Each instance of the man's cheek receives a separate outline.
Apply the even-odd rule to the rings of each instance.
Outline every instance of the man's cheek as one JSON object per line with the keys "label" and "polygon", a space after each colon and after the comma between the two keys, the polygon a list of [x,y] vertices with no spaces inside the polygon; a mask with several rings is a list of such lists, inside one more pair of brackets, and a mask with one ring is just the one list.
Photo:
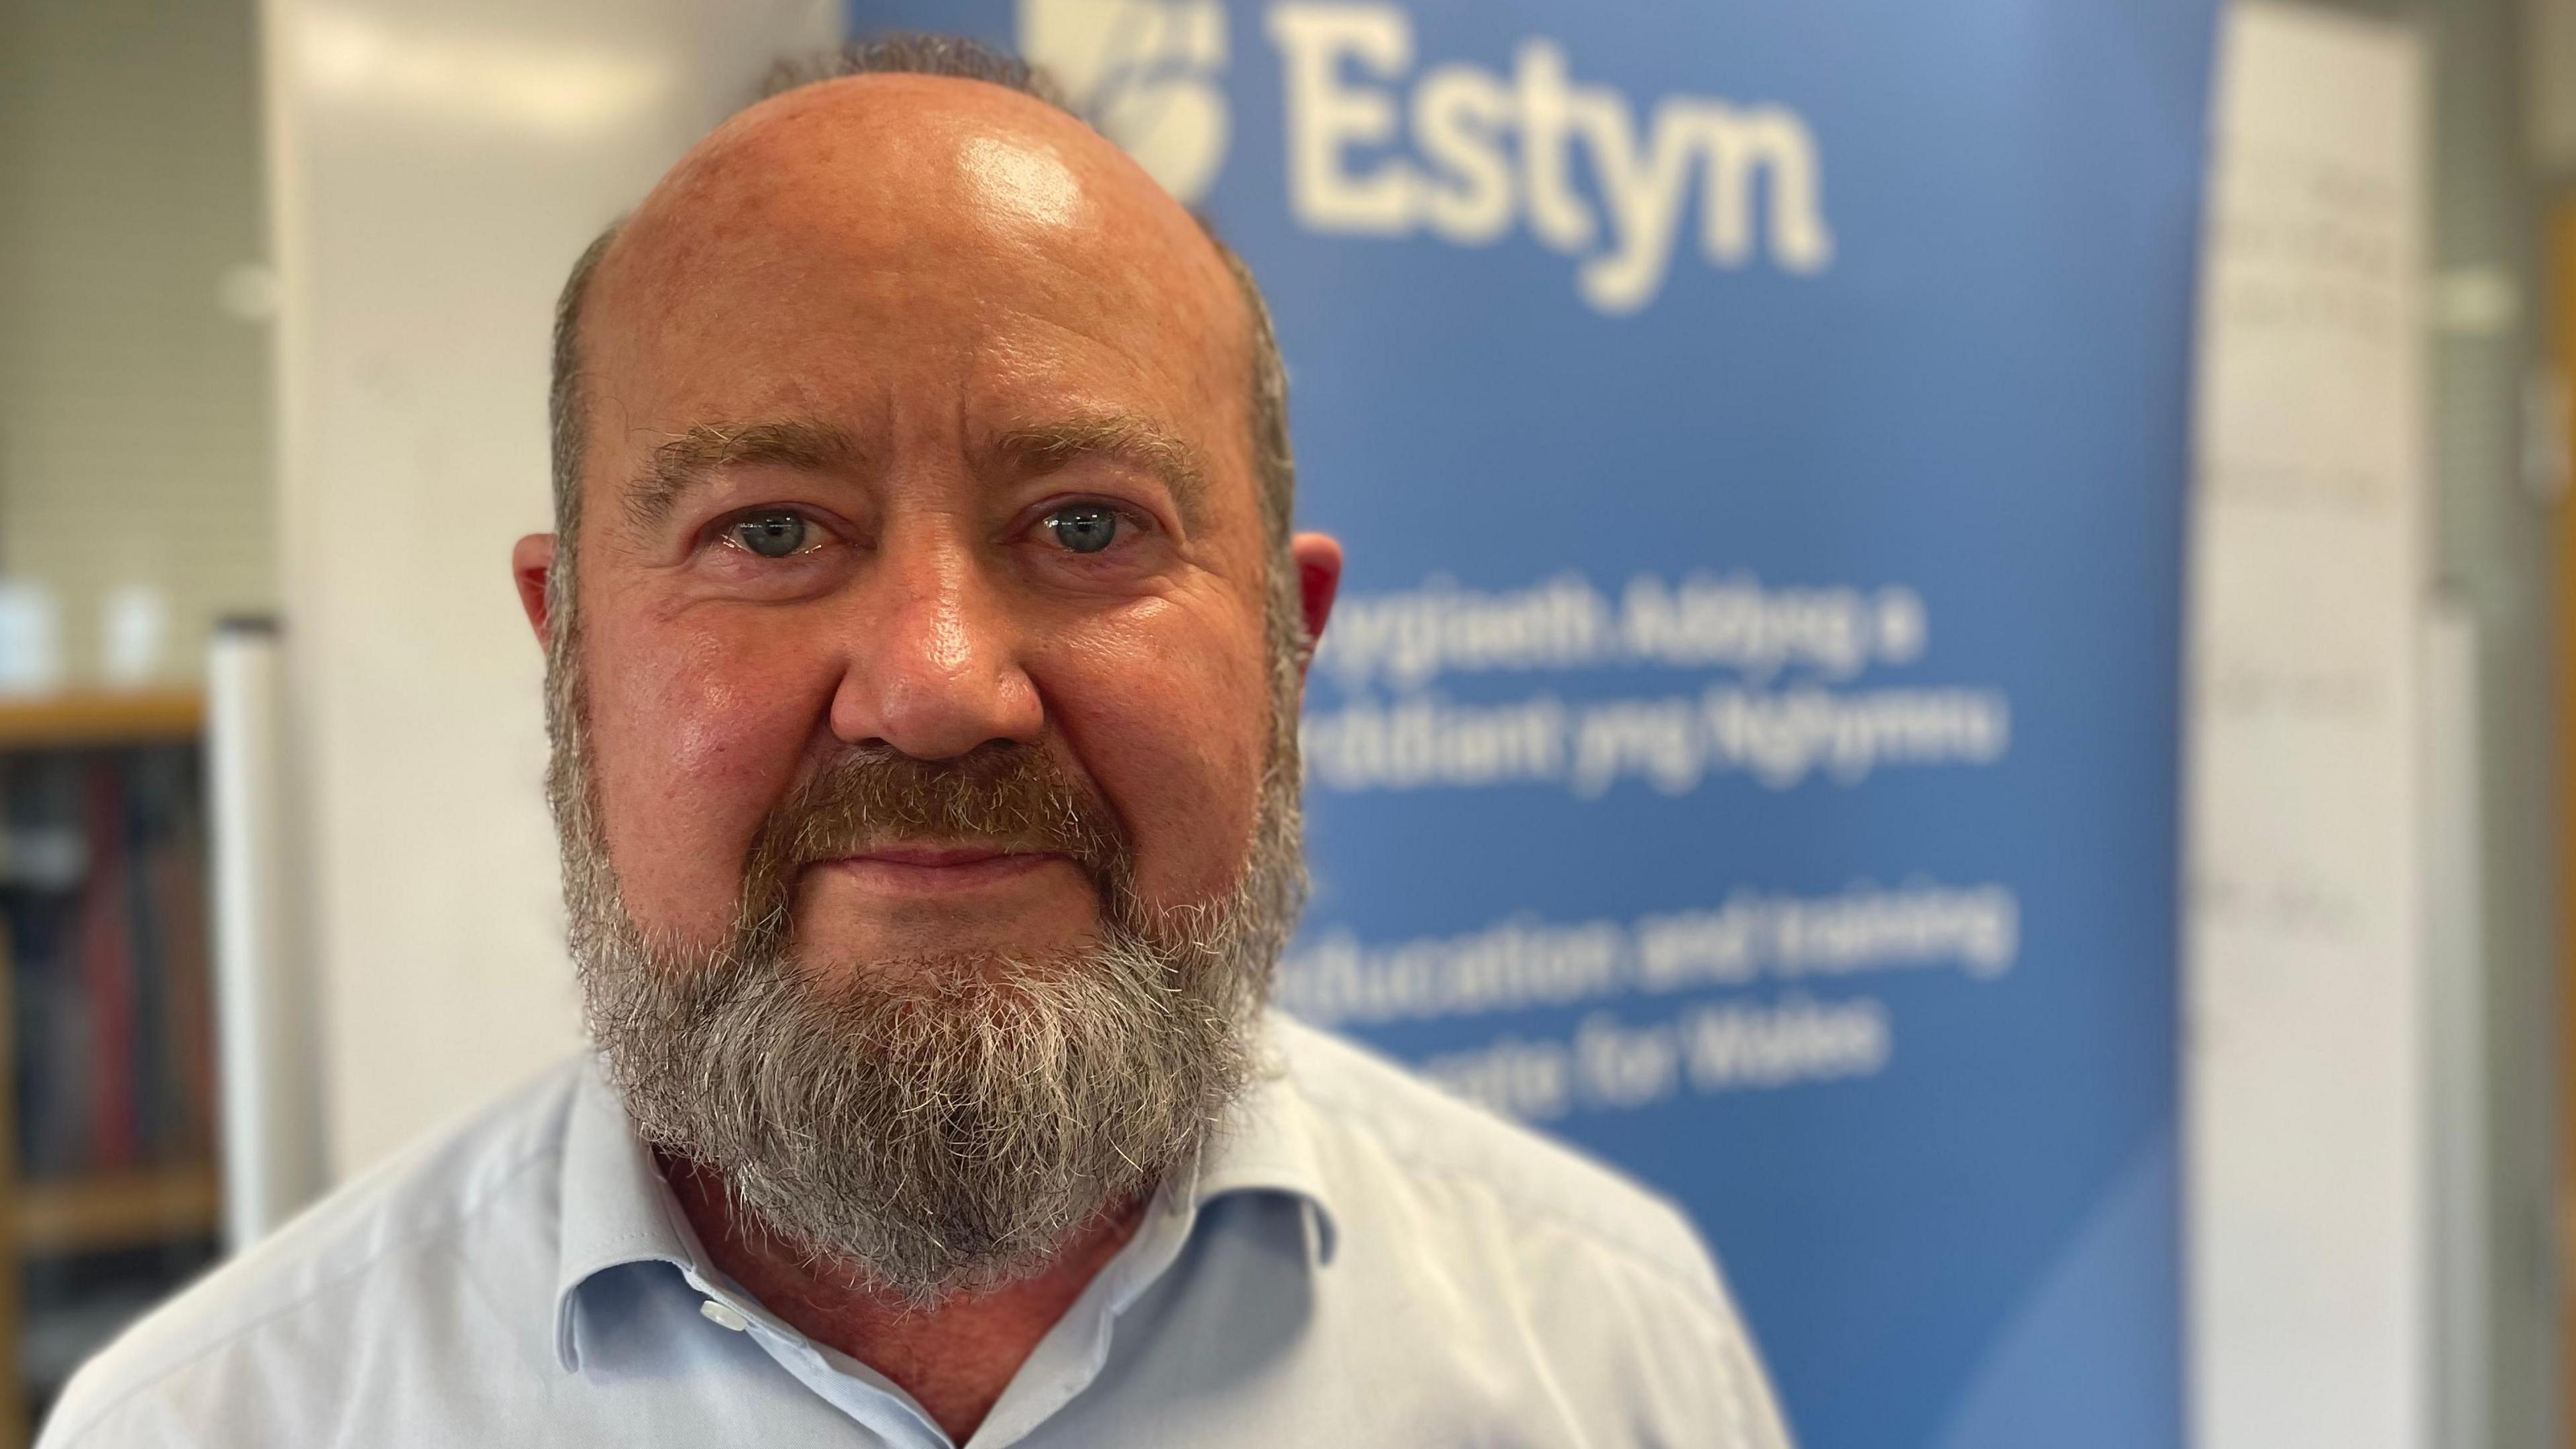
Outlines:
{"label": "man's cheek", "polygon": [[675,640],[668,647],[638,651],[649,667],[619,669],[594,696],[596,751],[610,842],[629,908],[638,918],[701,936],[728,920],[740,887],[740,868],[763,815],[785,794],[812,733],[811,710],[800,707],[797,691],[746,669],[723,669],[728,653]]}
{"label": "man's cheek", "polygon": [[649,762],[651,773],[695,791],[776,792],[793,773],[814,732],[831,683],[830,670],[800,666],[766,639],[732,637],[733,630],[661,630],[622,641],[601,727],[616,729],[636,760]]}
{"label": "man's cheek", "polygon": [[1169,901],[1207,897],[1228,885],[1248,843],[1269,733],[1266,680],[1258,671],[1196,668],[1165,675],[1155,689],[1128,691],[1078,707],[1068,701],[1068,732],[1125,821],[1136,845],[1141,888],[1150,896]]}

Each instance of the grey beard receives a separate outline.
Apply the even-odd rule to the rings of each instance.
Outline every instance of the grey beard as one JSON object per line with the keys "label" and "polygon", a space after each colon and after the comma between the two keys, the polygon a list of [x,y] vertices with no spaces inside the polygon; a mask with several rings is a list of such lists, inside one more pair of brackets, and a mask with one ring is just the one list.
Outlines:
{"label": "grey beard", "polygon": [[711,950],[648,938],[624,908],[598,817],[572,618],[560,616],[549,667],[550,796],[561,837],[571,944],[590,1032],[639,1134],[666,1153],[712,1170],[751,1221],[815,1263],[849,1273],[869,1288],[924,1306],[1028,1277],[1087,1222],[1193,1172],[1221,1116],[1255,1069],[1252,1044],[1273,967],[1304,897],[1294,718],[1298,638],[1274,605],[1272,761],[1260,786],[1254,835],[1233,888],[1217,900],[1154,911],[1134,900],[1122,872],[1105,873],[1100,941],[1088,949],[1029,960],[971,954],[869,963],[799,963],[783,901],[764,898],[749,879],[731,938]]}
{"label": "grey beard", "polygon": [[669,1153],[715,1168],[739,1208],[794,1249],[859,1271],[869,1287],[924,1304],[1024,1277],[1088,1220],[1192,1167],[1213,1124],[1247,1077],[1250,1024],[1260,1002],[1260,977],[1215,940],[1158,944],[1118,931],[1096,948],[1057,960],[1019,961],[968,957],[869,964],[868,981],[827,991],[779,951],[731,952],[684,962],[651,950],[623,923],[606,923],[578,955],[588,1024],[639,1132]]}

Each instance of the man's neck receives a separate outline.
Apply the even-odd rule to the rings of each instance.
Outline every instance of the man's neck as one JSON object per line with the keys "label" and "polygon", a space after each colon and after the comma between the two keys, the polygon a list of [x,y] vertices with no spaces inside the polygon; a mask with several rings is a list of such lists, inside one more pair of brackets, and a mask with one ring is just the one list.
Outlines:
{"label": "man's neck", "polygon": [[869,1365],[909,1392],[956,1444],[971,1436],[1038,1342],[1132,1235],[1142,1215],[1142,1203],[1125,1203],[1069,1236],[1046,1268],[1030,1277],[980,1295],[962,1296],[925,1310],[855,1284],[857,1275],[803,1262],[742,1215],[715,1175],[695,1165],[664,1159],[661,1167],[715,1266],[773,1313],[803,1334]]}

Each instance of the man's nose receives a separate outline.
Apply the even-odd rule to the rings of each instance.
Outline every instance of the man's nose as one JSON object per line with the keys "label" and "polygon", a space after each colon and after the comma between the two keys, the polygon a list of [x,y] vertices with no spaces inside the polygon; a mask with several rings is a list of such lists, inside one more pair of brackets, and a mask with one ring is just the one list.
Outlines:
{"label": "man's nose", "polygon": [[1035,685],[1021,666],[1021,627],[969,539],[926,531],[883,545],[847,616],[848,664],[832,702],[829,726],[847,744],[878,743],[915,758],[936,760],[960,757],[989,742],[1035,743],[1042,732],[1043,708]]}

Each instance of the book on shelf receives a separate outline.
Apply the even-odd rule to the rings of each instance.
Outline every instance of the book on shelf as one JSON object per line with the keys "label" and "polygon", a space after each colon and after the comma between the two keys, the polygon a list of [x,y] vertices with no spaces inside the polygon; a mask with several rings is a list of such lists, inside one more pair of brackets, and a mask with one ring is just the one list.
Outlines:
{"label": "book on shelf", "polygon": [[192,744],[146,744],[103,749],[29,751],[0,755],[0,917],[13,962],[20,1173],[34,1183],[203,1165],[212,1154],[214,1078],[204,879],[206,862],[199,769]]}

